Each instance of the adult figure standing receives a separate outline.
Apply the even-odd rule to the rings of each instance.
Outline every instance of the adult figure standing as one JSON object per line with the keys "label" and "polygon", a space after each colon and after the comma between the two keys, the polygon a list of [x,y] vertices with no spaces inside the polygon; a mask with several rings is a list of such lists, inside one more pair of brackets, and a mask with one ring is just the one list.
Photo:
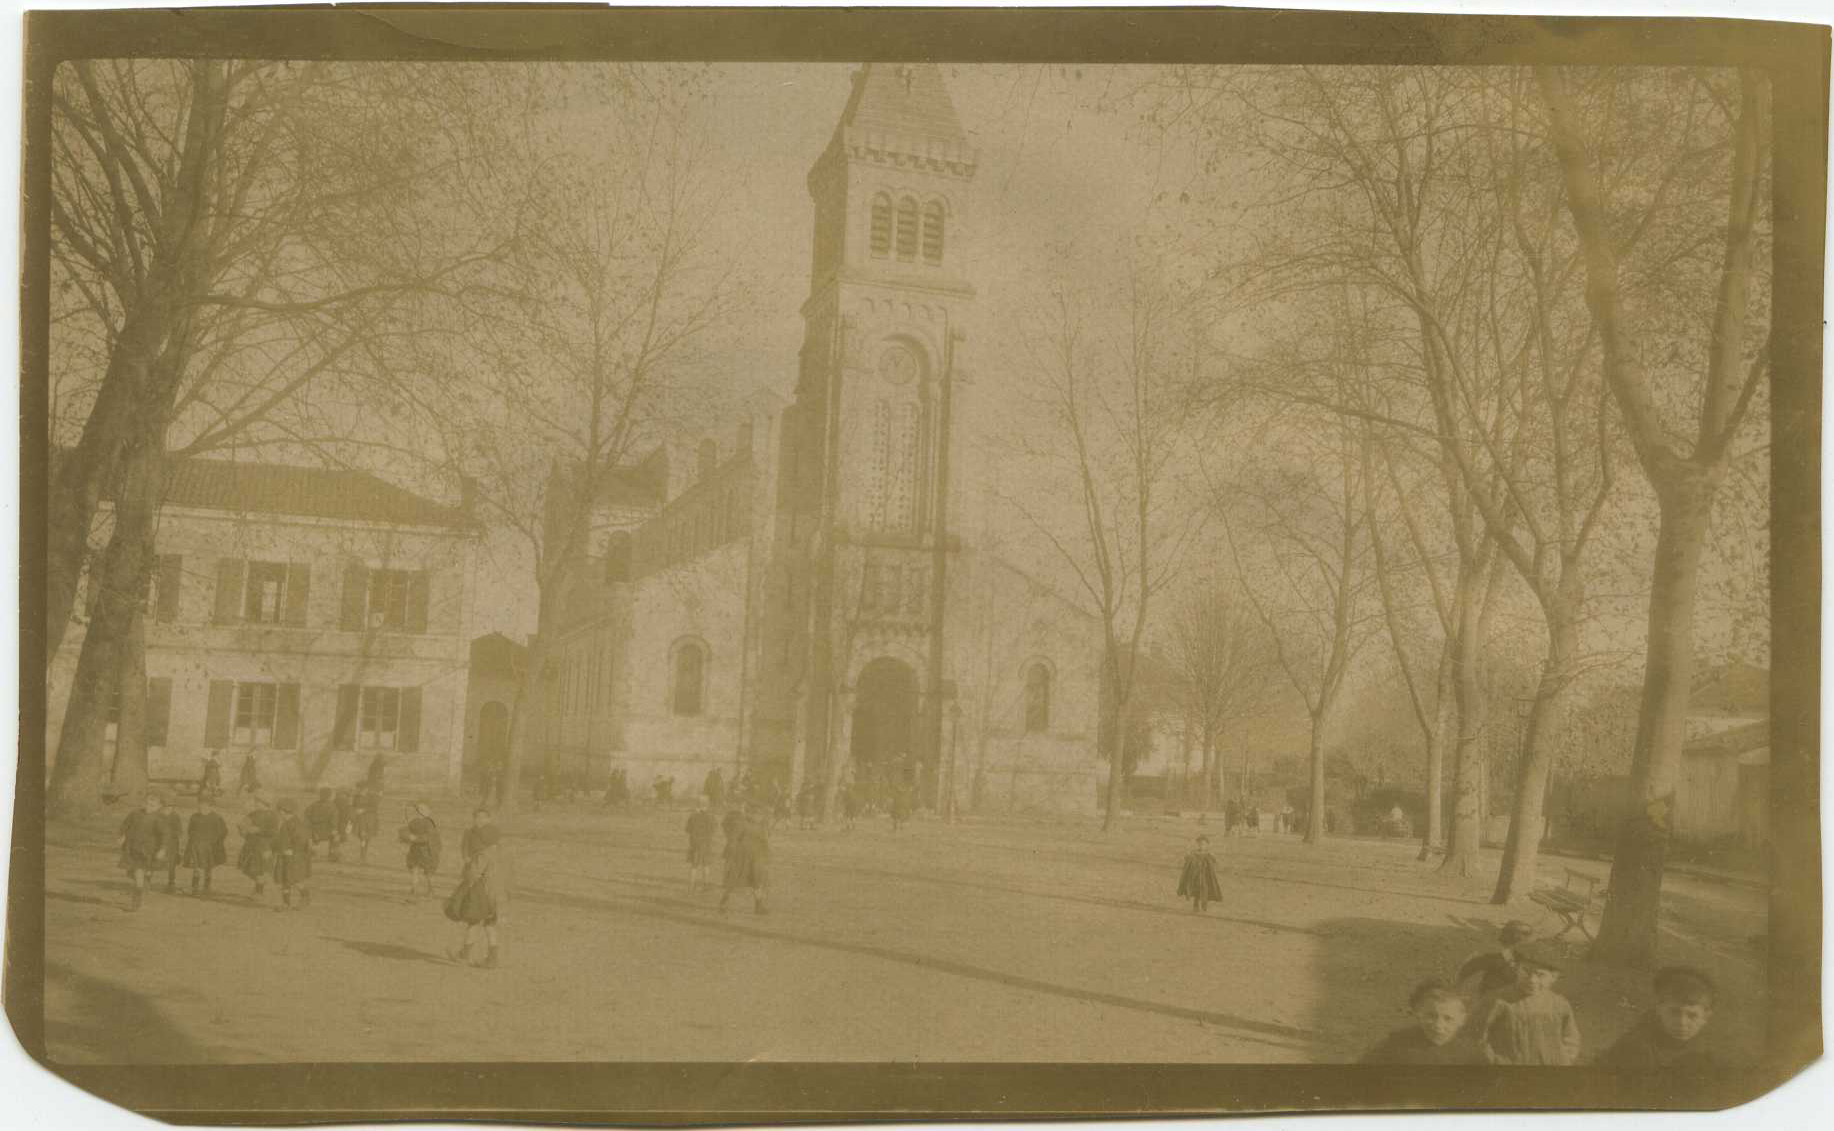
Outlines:
{"label": "adult figure standing", "polygon": [[723,778],[718,767],[714,767],[709,770],[705,778],[703,788],[703,794],[710,809],[717,810],[723,805],[725,791]]}
{"label": "adult figure standing", "polygon": [[239,773],[238,795],[258,794],[260,788],[258,770],[254,754],[251,752],[246,756]]}

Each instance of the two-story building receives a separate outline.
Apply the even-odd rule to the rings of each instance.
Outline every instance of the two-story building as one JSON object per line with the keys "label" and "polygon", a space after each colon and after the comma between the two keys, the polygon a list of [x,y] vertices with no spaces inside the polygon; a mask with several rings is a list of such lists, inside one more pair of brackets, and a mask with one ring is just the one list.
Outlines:
{"label": "two-story building", "polygon": [[[461,767],[476,526],[462,513],[361,472],[192,458],[173,464],[156,542],[158,562],[145,616],[149,771],[154,778],[196,774],[207,750],[218,750],[230,781],[252,754],[264,785],[282,790],[349,784],[360,778],[377,752],[386,754],[390,789],[456,787]],[[49,740],[55,744],[84,632],[80,623],[67,635],[49,675]]]}

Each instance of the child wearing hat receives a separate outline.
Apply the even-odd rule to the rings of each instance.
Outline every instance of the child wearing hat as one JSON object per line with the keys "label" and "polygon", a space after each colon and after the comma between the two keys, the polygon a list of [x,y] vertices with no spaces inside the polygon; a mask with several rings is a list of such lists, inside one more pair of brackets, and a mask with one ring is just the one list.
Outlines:
{"label": "child wearing hat", "polygon": [[211,889],[211,880],[214,867],[227,863],[226,842],[228,829],[224,818],[215,810],[214,793],[204,792],[199,795],[197,809],[188,820],[182,863],[191,870],[190,892],[195,896],[201,892],[208,894]]}
{"label": "child wearing hat", "polygon": [[487,949],[481,965],[487,968],[497,968],[499,955],[497,928],[505,890],[502,882],[501,837],[488,808],[479,808],[474,813],[474,825],[464,833],[461,843],[464,866],[461,880],[444,905],[445,916],[462,926],[460,945],[448,950],[448,956],[460,964],[471,964],[474,935],[481,934]]}
{"label": "child wearing hat", "polygon": [[427,895],[433,894],[431,876],[437,869],[441,852],[440,832],[430,809],[425,803],[415,802],[412,806],[413,815],[399,830],[398,839],[407,846],[406,865],[410,873],[410,899],[418,898],[422,893],[423,884]]}
{"label": "child wearing hat", "polygon": [[1571,1065],[1577,1062],[1582,1042],[1571,1003],[1553,989],[1560,975],[1560,966],[1547,949],[1526,946],[1516,949],[1518,980],[1516,988],[1501,995],[1491,1006],[1479,1038],[1486,1063],[1501,1065]]}
{"label": "child wearing hat", "polygon": [[1395,1030],[1365,1054],[1360,1063],[1373,1064],[1471,1064],[1482,1062],[1470,1040],[1460,1038],[1467,1018],[1466,1002],[1454,989],[1439,979],[1429,979],[1416,986],[1407,1001],[1414,1023]]}
{"label": "child wearing hat", "polygon": [[729,833],[725,848],[724,888],[718,910],[725,912],[732,894],[738,890],[749,890],[753,896],[755,914],[767,914],[766,893],[768,881],[769,831],[771,818],[766,810],[759,806],[752,809],[740,822],[735,833]]}
{"label": "child wearing hat", "polygon": [[280,823],[264,794],[257,790],[252,796],[250,810],[242,817],[238,825],[242,840],[238,858],[238,869],[255,882],[252,898],[259,899],[265,891],[265,883],[272,866],[273,841]]}
{"label": "child wearing hat", "polygon": [[298,906],[302,908],[311,900],[307,882],[311,875],[312,839],[306,823],[299,815],[297,803],[289,798],[279,802],[280,820],[274,840],[275,853],[273,868],[274,879],[280,887],[283,907],[293,907],[295,889],[299,898]]}
{"label": "child wearing hat", "polygon": [[1705,972],[1690,966],[1670,966],[1656,972],[1652,981],[1657,1003],[1644,1017],[1605,1052],[1597,1062],[1604,1066],[1626,1070],[1666,1070],[1699,1071],[1717,1068],[1717,1061],[1698,1038],[1712,1017],[1715,992],[1714,982]]}
{"label": "child wearing hat", "polygon": [[137,911],[142,905],[149,875],[156,865],[164,839],[160,813],[162,801],[158,794],[150,793],[143,799],[142,807],[127,814],[122,824],[119,839],[120,865],[134,883],[129,909]]}
{"label": "child wearing hat", "polygon": [[1193,912],[1202,913],[1207,909],[1207,902],[1221,900],[1220,882],[1217,875],[1215,858],[1209,850],[1208,836],[1198,835],[1193,848],[1184,858],[1177,894],[1192,901]]}
{"label": "child wearing hat", "polygon": [[1454,980],[1454,985],[1461,987],[1474,976],[1480,979],[1476,992],[1481,997],[1512,988],[1518,983],[1517,962],[1515,948],[1532,937],[1532,930],[1526,922],[1512,919],[1503,925],[1499,933],[1500,949],[1474,956],[1461,966]]}

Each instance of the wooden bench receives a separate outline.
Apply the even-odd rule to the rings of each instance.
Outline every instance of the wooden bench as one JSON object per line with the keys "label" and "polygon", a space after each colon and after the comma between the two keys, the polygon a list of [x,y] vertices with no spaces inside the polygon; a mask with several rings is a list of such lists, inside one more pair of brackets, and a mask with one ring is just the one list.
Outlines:
{"label": "wooden bench", "polygon": [[[1567,867],[1563,885],[1559,887],[1543,887],[1531,892],[1530,899],[1551,911],[1561,919],[1564,926],[1552,937],[1557,940],[1576,928],[1589,940],[1593,938],[1585,919],[1602,905],[1609,892],[1606,880]],[[1583,883],[1584,891],[1579,890]]]}

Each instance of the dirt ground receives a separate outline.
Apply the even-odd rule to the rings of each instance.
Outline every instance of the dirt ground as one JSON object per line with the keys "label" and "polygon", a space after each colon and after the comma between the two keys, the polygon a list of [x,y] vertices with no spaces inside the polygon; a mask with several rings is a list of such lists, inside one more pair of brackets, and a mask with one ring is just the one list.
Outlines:
{"label": "dirt ground", "polygon": [[[1350,1060],[1402,1020],[1407,988],[1488,947],[1506,917],[1555,927],[1538,906],[1491,907],[1487,878],[1451,883],[1415,861],[1413,844],[1339,839],[1311,849],[1290,837],[1214,838],[1225,898],[1200,917],[1174,896],[1180,857],[1198,828],[1195,820],[1136,818],[1107,836],[1093,822],[917,821],[896,835],[882,819],[850,831],[779,829],[772,838],[770,914],[757,916],[742,897],[722,916],[715,892],[688,891],[682,810],[611,813],[586,805],[518,816],[505,832],[514,863],[500,969],[464,968],[444,956],[456,933],[439,908],[456,875],[460,804],[446,804],[447,855],[434,899],[412,900],[390,830],[368,864],[317,862],[309,908],[282,912],[272,890],[260,904],[233,865],[218,871],[214,899],[153,894],[136,914],[105,829],[54,829],[47,862],[47,1030],[52,1059],[73,1063],[447,1061],[773,1061],[1328,1062]],[[1763,892],[1688,879],[1667,894],[1661,958],[1706,966],[1723,987],[1711,1034],[1723,1056],[1743,1060],[1761,1045]],[[1590,1056],[1632,1023],[1647,1001],[1643,974],[1587,965],[1575,945],[1560,989],[1573,1000]],[[1557,884],[1572,861],[1550,859],[1543,870]]]}

